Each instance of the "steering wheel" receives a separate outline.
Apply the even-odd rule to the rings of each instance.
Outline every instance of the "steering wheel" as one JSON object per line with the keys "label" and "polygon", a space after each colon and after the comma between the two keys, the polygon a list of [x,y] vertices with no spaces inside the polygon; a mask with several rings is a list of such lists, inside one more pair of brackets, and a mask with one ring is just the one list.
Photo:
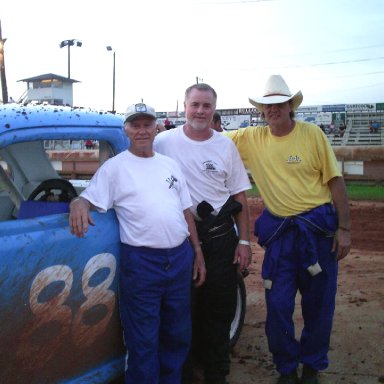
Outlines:
{"label": "steering wheel", "polygon": [[[64,179],[49,179],[44,181],[35,188],[28,198],[28,200],[46,201],[57,202],[70,202],[73,198],[78,196],[77,191],[69,181]],[[54,191],[60,191],[57,195]]]}

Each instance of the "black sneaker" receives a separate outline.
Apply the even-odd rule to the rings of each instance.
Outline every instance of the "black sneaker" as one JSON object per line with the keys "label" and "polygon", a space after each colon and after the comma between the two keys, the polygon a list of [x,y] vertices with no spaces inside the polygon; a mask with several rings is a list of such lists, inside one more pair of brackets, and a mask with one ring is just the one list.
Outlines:
{"label": "black sneaker", "polygon": [[300,383],[303,384],[319,384],[318,375],[318,371],[313,369],[309,366],[308,365],[304,365],[301,379]]}
{"label": "black sneaker", "polygon": [[298,378],[297,372],[296,370],[289,374],[282,374],[279,378],[277,382],[277,384],[300,384],[300,382]]}

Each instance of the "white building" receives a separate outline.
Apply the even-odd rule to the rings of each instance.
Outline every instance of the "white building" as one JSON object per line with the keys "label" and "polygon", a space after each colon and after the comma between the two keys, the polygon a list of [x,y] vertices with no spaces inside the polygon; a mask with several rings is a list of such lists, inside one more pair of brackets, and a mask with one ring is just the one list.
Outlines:
{"label": "white building", "polygon": [[79,81],[50,73],[20,80],[27,83],[27,89],[23,95],[21,101],[26,103],[31,102],[46,103],[54,105],[64,105],[73,106],[73,83],[77,83]]}

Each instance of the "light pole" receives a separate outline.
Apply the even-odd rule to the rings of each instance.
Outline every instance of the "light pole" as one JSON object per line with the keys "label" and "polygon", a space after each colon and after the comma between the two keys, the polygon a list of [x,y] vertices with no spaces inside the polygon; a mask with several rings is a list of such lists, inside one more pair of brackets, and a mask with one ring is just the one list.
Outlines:
{"label": "light pole", "polygon": [[115,110],[115,62],[116,52],[114,51],[113,50],[111,46],[108,46],[106,47],[107,51],[113,51],[113,88],[112,105],[112,111],[114,114]]}
{"label": "light pole", "polygon": [[8,102],[8,93],[6,79],[5,69],[4,50],[4,43],[6,42],[6,38],[2,39],[1,20],[0,23],[0,72],[1,80],[2,94],[2,98],[3,104],[9,103]]}
{"label": "light pole", "polygon": [[79,47],[83,46],[82,45],[82,43],[80,40],[74,39],[70,39],[72,40],[63,40],[60,44],[60,48],[62,48],[66,46],[68,47],[68,78],[70,78],[70,47],[75,45]]}

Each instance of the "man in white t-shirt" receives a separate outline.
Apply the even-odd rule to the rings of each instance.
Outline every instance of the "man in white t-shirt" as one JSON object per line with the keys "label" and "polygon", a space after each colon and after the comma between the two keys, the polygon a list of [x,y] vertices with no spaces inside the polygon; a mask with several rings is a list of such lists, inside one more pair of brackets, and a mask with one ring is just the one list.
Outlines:
{"label": "man in white t-shirt", "polygon": [[192,276],[198,287],[205,281],[205,265],[193,217],[189,209],[192,204],[184,176],[175,161],[153,151],[153,141],[156,134],[156,115],[153,108],[140,102],[129,107],[125,115],[124,129],[131,142],[129,149],[106,161],[95,174],[87,188],[71,202],[69,220],[71,233],[81,237],[88,231],[88,225],[95,225],[90,212],[91,207],[102,213],[114,207],[119,222],[121,245],[120,276],[120,310],[125,342],[128,350],[125,377],[125,384],[180,383],[182,368],[189,351],[191,338],[190,294]]}
{"label": "man in white t-shirt", "polygon": [[[211,128],[217,97],[215,90],[209,85],[201,83],[193,85],[186,90],[184,104],[186,115],[186,125],[158,134],[155,140],[155,150],[176,160],[185,175],[193,203],[192,210],[195,217],[207,269],[206,282],[195,291],[196,297],[196,316],[193,316],[194,341],[201,340],[197,347],[198,355],[203,358],[205,384],[224,384],[230,368],[229,348],[230,326],[235,313],[237,292],[237,270],[243,271],[251,263],[251,252],[249,240],[249,219],[247,201],[245,191],[251,188],[250,182],[238,152],[233,142]],[[238,236],[233,225],[235,220],[238,231]],[[184,383],[191,382],[191,378],[186,377]]]}

